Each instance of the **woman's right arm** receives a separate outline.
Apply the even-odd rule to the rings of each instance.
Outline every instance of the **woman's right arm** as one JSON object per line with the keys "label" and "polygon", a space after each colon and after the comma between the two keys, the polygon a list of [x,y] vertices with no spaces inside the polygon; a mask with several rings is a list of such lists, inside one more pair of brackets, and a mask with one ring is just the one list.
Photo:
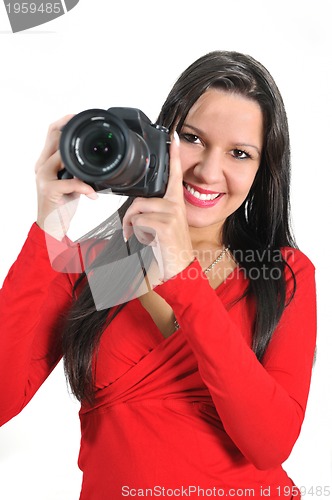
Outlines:
{"label": "woman's right arm", "polygon": [[73,115],[68,115],[49,126],[48,132],[44,148],[35,166],[38,205],[37,222],[38,226],[43,229],[46,233],[58,239],[62,239],[69,227],[70,221],[74,214],[76,205],[75,202],[82,193],[90,198],[96,199],[97,195],[92,187],[77,178],[58,180],[58,172],[64,168],[60,155],[59,146],[61,131],[64,126]]}
{"label": "woman's right arm", "polygon": [[[61,129],[71,116],[67,116],[50,126],[47,136],[45,146],[36,165],[36,174],[38,201],[38,210],[37,223],[33,224],[26,241],[17,259],[11,268],[0,292],[0,426],[19,413],[30,400],[61,358],[62,354],[61,344],[62,324],[72,300],[72,286],[78,275],[55,271],[51,266],[49,252],[56,247],[62,245],[59,236],[64,229],[46,223],[66,202],[78,198],[81,193],[94,197],[94,189],[77,179],[58,180],[57,173],[63,168],[58,149],[59,140]],[[65,224],[68,230],[70,220],[69,217]]]}

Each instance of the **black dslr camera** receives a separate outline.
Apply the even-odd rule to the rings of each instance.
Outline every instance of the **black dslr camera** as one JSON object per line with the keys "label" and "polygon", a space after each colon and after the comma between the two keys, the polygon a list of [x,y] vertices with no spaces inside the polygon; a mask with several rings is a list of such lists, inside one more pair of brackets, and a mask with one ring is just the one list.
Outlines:
{"label": "black dslr camera", "polygon": [[141,110],[134,108],[113,107],[107,110],[97,109],[86,110],[74,116],[63,128],[60,141],[60,152],[65,168],[57,174],[60,179],[76,177],[84,181],[90,185],[97,191],[108,189],[112,192],[128,196],[161,197],[165,194],[169,172],[169,131],[164,127],[152,123]]}

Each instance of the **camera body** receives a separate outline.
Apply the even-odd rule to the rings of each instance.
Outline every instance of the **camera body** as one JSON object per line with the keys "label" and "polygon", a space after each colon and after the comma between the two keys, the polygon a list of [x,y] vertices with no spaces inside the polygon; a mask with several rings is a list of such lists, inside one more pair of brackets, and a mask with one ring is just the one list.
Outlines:
{"label": "camera body", "polygon": [[90,185],[97,191],[108,190],[115,193],[128,196],[161,197],[165,194],[169,173],[169,147],[170,141],[168,129],[152,123],[142,111],[136,108],[112,107],[107,110],[95,109],[86,110],[74,116],[65,126],[62,131],[60,141],[60,152],[65,168],[59,172],[58,179],[77,177]]}

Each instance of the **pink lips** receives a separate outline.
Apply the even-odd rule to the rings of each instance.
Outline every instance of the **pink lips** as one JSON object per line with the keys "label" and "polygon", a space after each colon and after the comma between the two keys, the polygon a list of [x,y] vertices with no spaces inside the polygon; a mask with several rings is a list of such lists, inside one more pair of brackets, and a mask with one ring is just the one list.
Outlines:
{"label": "pink lips", "polygon": [[[205,208],[211,207],[216,205],[224,195],[224,193],[220,193],[219,196],[214,199],[210,200],[203,200],[199,199],[194,196],[187,190],[185,186],[183,186],[185,200],[189,202],[191,204],[198,207]],[[218,194],[215,192],[203,189],[193,185],[189,184],[189,186],[193,188],[200,193],[205,194]]]}

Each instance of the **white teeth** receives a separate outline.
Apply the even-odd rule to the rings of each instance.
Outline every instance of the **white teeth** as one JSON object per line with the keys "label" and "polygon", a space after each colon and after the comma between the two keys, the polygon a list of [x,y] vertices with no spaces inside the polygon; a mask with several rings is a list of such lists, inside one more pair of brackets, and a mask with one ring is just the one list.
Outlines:
{"label": "white teeth", "polygon": [[219,195],[219,193],[215,194],[206,194],[200,193],[192,188],[192,187],[185,183],[185,188],[196,198],[204,201],[208,201],[216,199]]}

